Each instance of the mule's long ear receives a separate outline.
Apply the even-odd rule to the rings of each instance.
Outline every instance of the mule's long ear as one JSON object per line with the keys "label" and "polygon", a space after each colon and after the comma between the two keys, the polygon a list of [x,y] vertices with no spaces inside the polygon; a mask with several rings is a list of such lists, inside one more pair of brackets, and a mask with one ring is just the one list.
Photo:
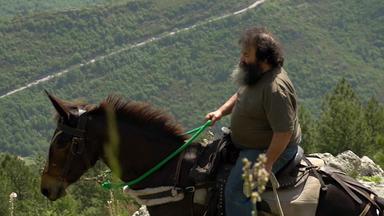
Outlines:
{"label": "mule's long ear", "polygon": [[52,95],[46,90],[44,90],[54,107],[60,116],[63,117],[68,118],[69,116],[69,112],[63,104],[63,102],[58,98]]}

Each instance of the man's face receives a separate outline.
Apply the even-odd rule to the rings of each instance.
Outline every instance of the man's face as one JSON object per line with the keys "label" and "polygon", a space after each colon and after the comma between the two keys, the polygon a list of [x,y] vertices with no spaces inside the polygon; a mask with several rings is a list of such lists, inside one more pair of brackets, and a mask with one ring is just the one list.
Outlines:
{"label": "man's face", "polygon": [[257,63],[256,62],[256,52],[254,47],[252,46],[250,47],[243,47],[242,51],[241,52],[240,63],[251,64]]}
{"label": "man's face", "polygon": [[232,74],[232,76],[237,83],[242,86],[250,86],[256,83],[261,77],[263,73],[262,66],[261,68],[261,64],[256,58],[256,51],[254,47],[252,46],[248,46],[250,47],[244,47],[242,50],[240,60],[238,67]]}

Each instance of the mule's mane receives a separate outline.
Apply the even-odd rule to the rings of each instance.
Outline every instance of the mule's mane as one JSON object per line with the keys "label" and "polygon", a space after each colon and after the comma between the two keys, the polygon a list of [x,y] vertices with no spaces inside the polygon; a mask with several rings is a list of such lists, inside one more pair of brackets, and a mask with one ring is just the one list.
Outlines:
{"label": "mule's mane", "polygon": [[161,131],[178,137],[184,140],[188,137],[182,136],[183,130],[181,126],[175,122],[174,118],[172,117],[164,111],[159,109],[156,109],[151,105],[147,103],[134,101],[130,100],[125,100],[118,96],[114,95],[110,95],[103,101],[92,111],[96,111],[108,112],[108,109],[112,109],[115,113],[118,118],[122,118],[127,121],[138,126],[145,128],[146,130],[157,131]]}

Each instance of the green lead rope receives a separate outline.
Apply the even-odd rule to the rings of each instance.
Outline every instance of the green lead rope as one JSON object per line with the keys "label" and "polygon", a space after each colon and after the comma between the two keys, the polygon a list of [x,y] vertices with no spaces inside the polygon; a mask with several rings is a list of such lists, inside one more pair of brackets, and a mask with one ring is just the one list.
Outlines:
{"label": "green lead rope", "polygon": [[205,124],[199,127],[192,130],[188,131],[182,135],[188,135],[193,133],[193,136],[189,139],[181,146],[156,165],[139,177],[131,181],[125,183],[117,184],[113,184],[109,181],[105,181],[100,185],[105,189],[109,189],[127,187],[129,188],[136,184],[137,184],[142,181],[149,176],[160,169],[163,166],[170,160],[179,154],[187,148],[204,130],[212,124],[212,120],[208,120]]}

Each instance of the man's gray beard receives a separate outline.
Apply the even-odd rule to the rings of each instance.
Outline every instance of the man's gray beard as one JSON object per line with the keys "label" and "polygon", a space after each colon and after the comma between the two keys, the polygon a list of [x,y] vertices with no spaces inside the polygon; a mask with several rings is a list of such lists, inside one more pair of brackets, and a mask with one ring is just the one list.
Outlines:
{"label": "man's gray beard", "polygon": [[232,81],[236,84],[240,86],[247,86],[246,81],[245,83],[246,76],[246,72],[239,67],[239,65],[238,64],[232,72],[231,75]]}

